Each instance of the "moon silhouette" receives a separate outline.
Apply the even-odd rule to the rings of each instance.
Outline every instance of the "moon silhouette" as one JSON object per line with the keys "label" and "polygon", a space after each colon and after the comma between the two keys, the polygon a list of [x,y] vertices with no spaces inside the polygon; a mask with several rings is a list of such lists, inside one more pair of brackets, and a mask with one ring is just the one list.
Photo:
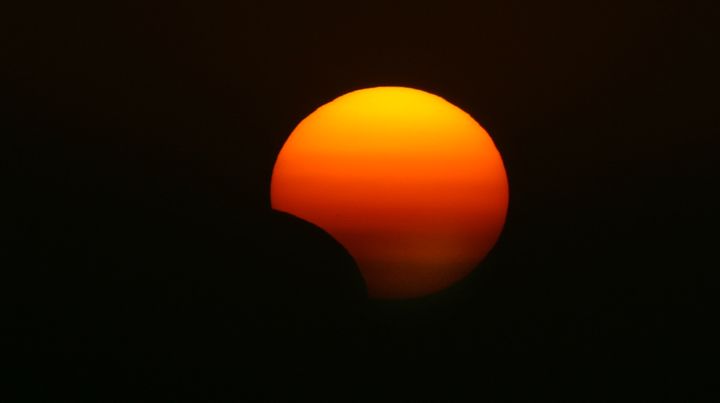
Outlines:
{"label": "moon silhouette", "polygon": [[442,290],[466,276],[482,261],[495,244],[504,226],[508,204],[508,182],[501,156],[489,135],[471,116],[441,97],[420,90],[402,87],[375,87],[347,93],[320,107],[299,123],[282,147],[274,166],[271,184],[271,204],[274,209],[292,214],[325,230],[347,249],[356,262],[365,280],[369,295],[374,298],[407,298],[424,296]]}

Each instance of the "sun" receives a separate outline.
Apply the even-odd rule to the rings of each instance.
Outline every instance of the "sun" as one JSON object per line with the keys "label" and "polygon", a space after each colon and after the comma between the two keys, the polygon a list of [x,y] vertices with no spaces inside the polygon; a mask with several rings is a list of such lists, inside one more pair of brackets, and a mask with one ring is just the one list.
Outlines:
{"label": "sun", "polygon": [[463,278],[481,262],[497,241],[505,222],[508,204],[508,182],[502,158],[488,133],[467,113],[440,97],[420,90],[402,87],[375,87],[347,93],[320,107],[299,123],[281,149],[274,167],[271,184],[271,202],[274,209],[292,214],[324,229],[346,248],[355,260],[366,282],[370,296],[377,298],[407,298],[428,295],[443,289]]}

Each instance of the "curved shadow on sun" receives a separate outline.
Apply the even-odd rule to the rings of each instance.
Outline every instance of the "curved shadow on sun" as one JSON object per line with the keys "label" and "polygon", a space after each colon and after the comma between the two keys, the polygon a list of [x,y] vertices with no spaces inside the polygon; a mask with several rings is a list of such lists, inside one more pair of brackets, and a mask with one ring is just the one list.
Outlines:
{"label": "curved shadow on sun", "polygon": [[274,285],[288,294],[309,302],[337,303],[341,301],[348,301],[367,298],[367,289],[363,278],[354,259],[343,246],[322,228],[288,213],[272,210],[267,218],[265,238],[260,247],[269,248],[264,251],[271,261],[275,277]]}

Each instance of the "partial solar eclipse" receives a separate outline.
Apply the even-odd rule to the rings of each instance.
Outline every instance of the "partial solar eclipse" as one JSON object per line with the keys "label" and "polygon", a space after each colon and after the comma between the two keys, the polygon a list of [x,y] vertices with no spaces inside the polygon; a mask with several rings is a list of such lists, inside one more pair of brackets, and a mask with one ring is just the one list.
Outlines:
{"label": "partial solar eclipse", "polygon": [[282,147],[274,167],[271,185],[271,202],[274,209],[292,214],[325,230],[347,249],[355,260],[365,280],[370,296],[376,298],[408,298],[428,295],[446,288],[469,274],[484,258],[496,243],[504,224],[508,205],[508,183],[502,159],[490,136],[470,115],[438,96],[419,90],[402,87],[376,87],[349,92],[320,107],[299,123]]}

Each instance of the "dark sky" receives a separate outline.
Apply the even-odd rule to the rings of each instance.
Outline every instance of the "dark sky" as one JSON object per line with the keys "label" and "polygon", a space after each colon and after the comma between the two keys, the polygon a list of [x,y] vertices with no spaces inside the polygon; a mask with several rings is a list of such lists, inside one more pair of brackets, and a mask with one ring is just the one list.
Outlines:
{"label": "dark sky", "polygon": [[[716,342],[717,244],[718,48],[718,8],[709,1],[638,1],[571,2],[336,2],[324,5],[265,1],[175,2],[29,2],[2,12],[0,150],[1,199],[0,292],[3,350],[0,399],[71,401],[179,401],[297,400],[366,401],[468,400],[473,401],[708,401]],[[438,94],[467,111],[489,131],[505,160],[511,196],[507,225],[494,251],[467,279],[433,297],[404,301],[368,301],[353,259],[330,237],[312,225],[269,210],[269,180],[276,154],[296,124],[317,107],[348,91],[379,85],[405,85]]]}

